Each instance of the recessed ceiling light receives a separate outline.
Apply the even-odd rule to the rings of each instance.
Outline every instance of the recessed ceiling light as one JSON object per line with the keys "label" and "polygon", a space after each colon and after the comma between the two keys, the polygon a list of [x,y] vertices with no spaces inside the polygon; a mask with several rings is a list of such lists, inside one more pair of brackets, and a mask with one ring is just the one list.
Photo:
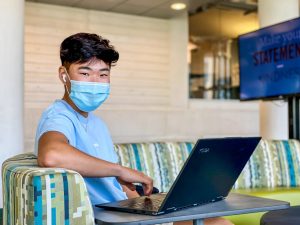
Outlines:
{"label": "recessed ceiling light", "polygon": [[186,8],[186,4],[182,3],[173,3],[171,6],[172,9],[177,10],[181,10]]}

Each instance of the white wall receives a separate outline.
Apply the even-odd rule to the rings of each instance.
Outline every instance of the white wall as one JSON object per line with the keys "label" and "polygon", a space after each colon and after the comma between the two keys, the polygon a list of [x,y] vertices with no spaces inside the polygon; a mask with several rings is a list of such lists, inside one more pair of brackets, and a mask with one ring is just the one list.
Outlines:
{"label": "white wall", "polygon": [[[266,139],[289,139],[289,129],[288,106],[288,102],[283,100],[276,101],[260,102],[260,132],[262,137]],[[285,1],[277,0],[260,0],[258,3],[258,12],[260,27],[264,27],[268,26],[295,18],[299,17],[299,0],[289,0]]]}
{"label": "white wall", "polygon": [[[12,156],[23,152],[23,30],[24,0],[13,0],[11,1],[0,1],[0,66],[1,70],[0,77],[1,80],[0,85],[0,95],[1,99],[0,114],[0,164],[1,166],[4,160]],[[0,179],[0,209],[3,205],[2,200],[2,183]]]}
{"label": "white wall", "polygon": [[188,101],[188,69],[186,53],[188,38],[188,21],[186,15],[168,20],[118,14],[65,7],[31,3],[26,3],[25,22],[25,143],[26,151],[32,151],[36,126],[42,110],[56,98],[62,98],[63,88],[57,77],[57,69],[60,64],[59,59],[59,45],[66,36],[78,32],[95,32],[111,40],[112,44],[115,45],[120,54],[120,60],[112,71],[112,93],[109,99],[96,113],[106,121],[110,129],[115,142],[126,142],[160,140],[195,140],[198,136],[239,135],[258,135],[259,129],[257,103],[241,103],[237,101]]}

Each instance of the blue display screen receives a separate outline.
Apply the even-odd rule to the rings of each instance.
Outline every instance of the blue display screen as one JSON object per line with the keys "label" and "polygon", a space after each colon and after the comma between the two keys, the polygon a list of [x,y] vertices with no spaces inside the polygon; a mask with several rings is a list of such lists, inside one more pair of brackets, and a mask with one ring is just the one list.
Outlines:
{"label": "blue display screen", "polygon": [[273,98],[277,98],[292,95],[300,94],[300,18],[297,18],[249,33],[239,36],[239,53],[240,75],[240,99],[243,100]]}

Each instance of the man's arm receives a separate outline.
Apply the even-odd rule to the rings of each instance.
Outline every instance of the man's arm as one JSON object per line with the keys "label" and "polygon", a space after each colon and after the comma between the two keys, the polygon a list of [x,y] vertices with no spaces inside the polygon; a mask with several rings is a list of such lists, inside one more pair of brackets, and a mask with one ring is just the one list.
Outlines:
{"label": "man's arm", "polygon": [[75,170],[83,176],[88,177],[116,177],[122,185],[125,185],[128,189],[133,191],[135,189],[133,183],[141,183],[143,186],[146,195],[150,195],[152,191],[153,185],[153,181],[151,178],[140,172],[120,165],[103,160],[97,158],[89,155],[69,145],[67,138],[63,134],[59,132],[54,131],[50,131],[43,134],[39,140],[38,147],[38,165],[45,167],[57,167]]}

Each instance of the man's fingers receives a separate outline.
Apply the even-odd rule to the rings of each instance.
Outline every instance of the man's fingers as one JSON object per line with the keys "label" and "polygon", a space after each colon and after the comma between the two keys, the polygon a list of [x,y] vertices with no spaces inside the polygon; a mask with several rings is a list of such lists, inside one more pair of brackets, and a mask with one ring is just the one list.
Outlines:
{"label": "man's fingers", "polygon": [[148,181],[147,179],[147,182],[143,183],[143,187],[144,193],[147,197],[148,196],[152,194],[153,186],[153,181],[150,177]]}
{"label": "man's fingers", "polygon": [[148,196],[151,195],[153,187],[153,180],[149,177],[142,173],[142,172],[125,167],[123,167],[122,174],[117,178],[121,184],[128,186],[127,187],[131,190],[135,190],[135,185],[132,183],[141,183],[143,186],[144,194]]}
{"label": "man's fingers", "polygon": [[144,195],[145,194],[147,196],[151,195],[153,187],[151,186],[153,185],[147,185],[143,184]]}
{"label": "man's fingers", "polygon": [[136,188],[134,184],[130,183],[126,183],[126,186],[132,191],[136,190]]}
{"label": "man's fingers", "polygon": [[127,182],[119,178],[117,178],[118,182],[122,185],[124,185],[132,191],[136,190],[136,188],[134,184],[129,182]]}

